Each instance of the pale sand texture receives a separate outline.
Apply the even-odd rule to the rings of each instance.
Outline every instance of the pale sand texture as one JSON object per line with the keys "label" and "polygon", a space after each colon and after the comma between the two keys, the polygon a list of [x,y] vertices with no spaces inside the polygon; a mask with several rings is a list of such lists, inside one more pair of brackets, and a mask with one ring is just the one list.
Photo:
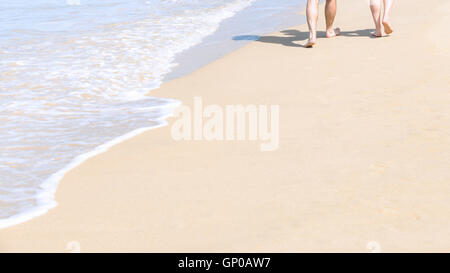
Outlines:
{"label": "pale sand texture", "polygon": [[[377,241],[384,252],[399,251],[450,251],[450,143],[449,40],[448,31],[450,6],[448,1],[426,0],[395,1],[392,18],[395,32],[390,38],[370,39],[368,30],[373,28],[367,0],[345,0],[339,2],[337,23],[344,31],[344,35],[335,39],[319,39],[315,49],[305,49],[295,45],[305,43],[307,26],[302,26],[264,37],[184,78],[172,81],[151,94],[156,96],[177,98],[190,105],[194,96],[202,96],[205,104],[280,104],[280,149],[275,152],[259,152],[259,143],[193,142],[176,142],[171,139],[169,127],[150,131],[114,147],[110,151],[91,159],[65,176],[57,193],[58,207],[42,217],[0,232],[0,251],[41,251],[64,252],[69,241],[79,241],[82,252],[110,251],[189,252],[288,252],[321,251],[366,252],[368,242]],[[319,29],[324,30],[322,10]]]}

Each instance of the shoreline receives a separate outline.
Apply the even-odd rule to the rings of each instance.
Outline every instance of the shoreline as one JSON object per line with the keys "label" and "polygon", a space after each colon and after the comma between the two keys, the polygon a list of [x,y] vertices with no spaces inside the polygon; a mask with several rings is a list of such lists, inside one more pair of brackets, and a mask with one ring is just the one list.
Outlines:
{"label": "shoreline", "polygon": [[[448,38],[438,37],[415,43],[412,33],[443,30],[444,24],[435,19],[440,7],[448,10],[449,4],[433,8],[418,1],[396,4],[394,16],[396,32],[391,38],[371,39],[367,36],[372,23],[367,5],[356,0],[351,0],[341,4],[337,22],[344,30],[344,35],[332,40],[320,39],[316,49],[309,50],[299,47],[305,34],[305,25],[265,36],[185,77],[165,83],[160,89],[152,91],[152,96],[174,97],[190,105],[194,96],[201,95],[207,104],[279,104],[281,109],[280,150],[273,153],[259,153],[252,143],[194,142],[175,142],[170,137],[170,128],[166,127],[136,136],[85,162],[71,171],[63,178],[57,193],[60,206],[45,215],[0,231],[0,252],[65,252],[67,243],[80,242],[82,252],[116,251],[149,252],[286,252],[319,251],[364,252],[368,242],[375,240],[381,243],[383,251],[445,251],[450,246],[446,231],[450,225],[442,216],[448,213],[450,205],[446,199],[450,190],[446,184],[450,174],[446,171],[448,134],[447,82],[441,78],[447,73],[444,65],[449,56],[440,45],[448,43]],[[409,59],[413,52],[430,49],[430,55]],[[423,9],[426,19],[415,18],[409,11]],[[380,82],[367,83],[376,72],[380,72]],[[370,55],[354,51],[354,47],[367,49]]]}
{"label": "shoreline", "polygon": [[[0,219],[0,230],[9,227],[26,222],[36,217],[42,216],[58,205],[54,197],[60,182],[66,173],[75,168],[90,158],[106,151],[113,146],[118,144],[131,137],[146,131],[159,128],[167,125],[167,118],[173,115],[163,115],[158,119],[153,121],[161,123],[153,126],[138,128],[131,131],[123,135],[120,135],[96,147],[92,150],[74,157],[69,163],[46,179],[41,184],[40,189],[37,194],[33,197],[38,205],[24,212],[19,213],[8,218]],[[238,22],[242,22],[255,8],[253,4],[229,18],[225,19],[214,33],[205,37],[202,42],[187,49],[177,55],[174,61],[177,65],[163,77],[162,83],[182,77],[211,62],[220,58],[220,56],[205,58],[198,53],[212,52],[216,49],[204,45],[214,41],[215,43],[224,42],[224,33],[229,33],[234,30],[237,33],[243,29],[232,29]],[[231,44],[224,46],[220,49],[221,54],[227,54],[247,44],[242,42],[239,46],[231,46]],[[164,109],[173,109],[182,102],[174,100],[164,105]],[[197,58],[201,58],[202,65],[189,67],[189,62],[193,62]],[[161,87],[161,86],[152,89],[146,96],[152,96],[152,91]],[[264,27],[259,26],[257,31],[263,31]],[[283,24],[277,22],[277,26],[282,26]],[[277,20],[282,21],[278,17]],[[168,111],[173,113],[173,110]]]}
{"label": "shoreline", "polygon": [[46,214],[50,210],[59,206],[54,197],[61,181],[68,172],[79,166],[89,159],[103,153],[107,152],[110,148],[147,131],[167,126],[165,119],[162,119],[161,124],[156,126],[140,128],[132,131],[126,134],[113,139],[97,147],[93,150],[75,157],[72,161],[63,168],[53,174],[41,184],[42,190],[35,197],[39,205],[30,210],[5,219],[0,219],[0,230],[21,224]]}
{"label": "shoreline", "polygon": [[[305,15],[301,15],[301,11],[305,9],[306,2],[303,0],[295,4],[288,4],[289,0],[280,1],[277,8],[267,8],[266,6],[272,0],[260,0],[241,11],[234,16],[223,21],[215,33],[204,38],[202,42],[178,54],[175,60],[179,65],[175,66],[172,71],[165,75],[164,83],[188,75],[206,65],[225,56],[230,53],[241,48],[253,40],[235,40],[229,38],[244,35],[260,36],[268,33],[272,33],[292,26],[306,23]],[[277,15],[269,17],[270,12],[274,12]],[[263,17],[266,21],[260,22]]]}

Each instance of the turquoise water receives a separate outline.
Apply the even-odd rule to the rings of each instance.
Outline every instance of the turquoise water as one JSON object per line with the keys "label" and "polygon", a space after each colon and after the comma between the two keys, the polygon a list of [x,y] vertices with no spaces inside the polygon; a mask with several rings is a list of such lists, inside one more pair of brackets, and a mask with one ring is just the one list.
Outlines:
{"label": "turquoise water", "polygon": [[151,89],[158,88],[168,75],[183,75],[243,45],[246,41],[236,41],[231,38],[235,35],[250,34],[263,34],[287,24],[286,17],[298,15],[289,10],[300,5],[299,1],[234,0],[1,0],[0,8],[0,228],[19,223],[40,215],[56,205],[54,195],[59,181],[66,172],[90,156],[105,150],[111,145],[147,129],[165,125],[165,119],[180,102],[162,98],[156,98],[145,96]]}

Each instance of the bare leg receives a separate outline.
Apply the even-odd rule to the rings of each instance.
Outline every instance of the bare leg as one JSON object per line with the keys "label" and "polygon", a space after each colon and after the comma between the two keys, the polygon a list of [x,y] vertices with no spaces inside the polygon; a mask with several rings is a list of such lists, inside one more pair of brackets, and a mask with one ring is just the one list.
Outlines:
{"label": "bare leg", "polygon": [[326,25],[326,37],[329,38],[334,37],[340,34],[340,29],[338,28],[334,29],[333,26],[334,20],[336,16],[336,12],[337,8],[336,0],[327,0],[326,3],[325,7]]}
{"label": "bare leg", "polygon": [[384,28],[386,34],[391,34],[393,31],[393,29],[390,23],[390,11],[392,6],[393,0],[384,0],[384,12],[382,24],[383,24]]}
{"label": "bare leg", "polygon": [[371,0],[370,2],[370,6],[374,22],[376,27],[376,31],[373,33],[371,34],[377,37],[381,37],[382,36],[381,19],[381,0]]}
{"label": "bare leg", "polygon": [[317,37],[317,29],[318,13],[319,1],[317,0],[308,0],[307,2],[307,6],[306,10],[307,20],[310,33],[310,35],[309,39],[305,45],[305,47],[311,47],[315,45]]}

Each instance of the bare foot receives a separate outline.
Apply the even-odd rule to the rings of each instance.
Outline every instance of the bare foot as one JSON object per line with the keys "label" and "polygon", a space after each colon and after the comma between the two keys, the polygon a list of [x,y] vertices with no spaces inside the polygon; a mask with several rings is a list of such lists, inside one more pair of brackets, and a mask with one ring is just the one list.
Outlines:
{"label": "bare foot", "polygon": [[372,36],[373,37],[378,37],[376,38],[382,37],[382,34],[380,30],[380,32],[378,31],[374,31],[370,33]]}
{"label": "bare foot", "polygon": [[328,30],[327,29],[326,36],[328,38],[332,38],[340,35],[341,33],[341,32],[340,28],[334,28],[336,29]]}
{"label": "bare foot", "polygon": [[307,43],[304,45],[306,48],[312,48],[316,43],[316,39],[308,39]]}
{"label": "bare foot", "polygon": [[385,32],[386,34],[390,34],[394,31],[389,21],[385,20],[382,23],[384,27]]}

